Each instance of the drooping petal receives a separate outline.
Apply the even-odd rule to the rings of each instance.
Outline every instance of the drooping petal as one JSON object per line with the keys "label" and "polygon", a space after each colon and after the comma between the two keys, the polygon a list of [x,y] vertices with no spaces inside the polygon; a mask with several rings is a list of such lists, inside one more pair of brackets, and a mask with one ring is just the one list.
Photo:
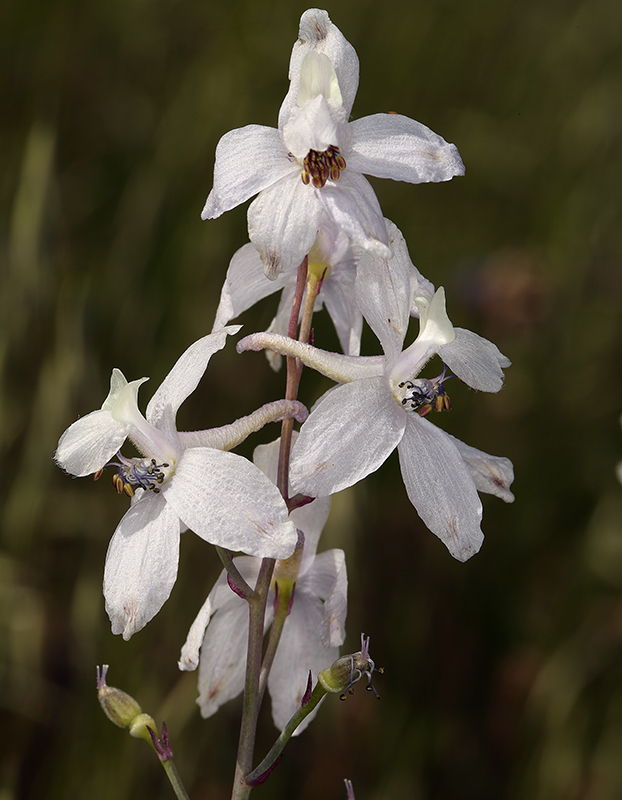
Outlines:
{"label": "drooping petal", "polygon": [[455,337],[454,341],[440,348],[438,354],[452,371],[463,381],[476,390],[491,392],[497,392],[502,388],[504,377],[502,368],[510,366],[511,362],[505,357],[493,343],[468,330],[455,328]]}
{"label": "drooping petal", "polygon": [[212,355],[224,347],[228,336],[238,332],[242,326],[233,325],[203,337],[195,342],[183,353],[154,394],[147,407],[146,418],[151,425],[161,430],[172,440],[177,438],[175,422],[177,411],[186,398],[195,390],[205,371]]}
{"label": "drooping petal", "polygon": [[401,442],[398,447],[402,475],[409,498],[426,526],[444,542],[453,557],[464,562],[479,550],[483,541],[480,525],[482,517],[482,508],[473,479],[458,449],[446,433],[421,417],[412,414]]}
{"label": "drooping petal", "polygon": [[263,263],[266,276],[272,279],[282,272],[296,270],[310,250],[316,237],[323,208],[312,185],[305,186],[300,177],[301,171],[298,166],[296,173],[289,175],[263,191],[251,204],[248,211],[248,229],[250,239],[259,252]]}
{"label": "drooping petal", "polygon": [[366,254],[362,256],[357,269],[356,288],[357,303],[366,320],[380,341],[388,361],[392,363],[400,352],[408,329],[410,304],[410,261],[403,236],[394,224],[385,219],[391,254],[388,259],[376,257]]}
{"label": "drooping petal", "polygon": [[323,622],[320,634],[322,643],[327,647],[331,646],[336,647],[340,646],[345,641],[345,622],[347,611],[347,590],[348,584],[345,557],[344,552],[338,548],[318,554],[315,558],[311,567],[304,575],[304,588],[306,592],[317,596],[324,601],[323,616]]}
{"label": "drooping petal", "polygon": [[207,718],[214,714],[222,704],[235,697],[243,691],[246,663],[245,654],[248,637],[248,604],[231,592],[231,600],[213,616],[207,628],[201,652],[198,684],[199,696],[197,700],[202,716]]}
{"label": "drooping petal", "polygon": [[96,410],[77,420],[62,434],[54,457],[59,466],[76,477],[83,477],[96,472],[104,467],[119,449],[127,437],[130,425],[122,424],[113,418],[108,410]]}
{"label": "drooping petal", "polygon": [[360,352],[363,318],[356,301],[354,287],[356,268],[350,269],[345,265],[339,265],[331,273],[328,279],[323,283],[320,295],[324,302],[334,324],[343,352],[348,355],[358,356]]}
{"label": "drooping petal", "polygon": [[322,189],[318,190],[321,201],[330,218],[340,227],[353,242],[373,254],[385,257],[390,256],[384,219],[376,196],[369,182],[361,175],[347,166],[336,182],[328,181]]}
{"label": "drooping petal", "polygon": [[179,552],[180,526],[178,515],[166,502],[163,495],[148,492],[132,505],[119,524],[111,540],[106,557],[104,576],[104,594],[106,602],[106,610],[110,618],[114,634],[122,633],[126,641],[151,620],[169,597],[177,575]]}
{"label": "drooping petal", "polygon": [[206,541],[233,551],[240,551],[256,556],[272,558],[287,558],[294,550],[297,540],[296,527],[288,519],[287,508],[276,486],[267,479],[260,470],[244,458],[235,454],[209,448],[192,448],[185,451],[172,481],[165,487],[163,494],[185,524]]}
{"label": "drooping petal", "polygon": [[[191,626],[186,641],[183,646],[178,664],[179,669],[183,671],[193,671],[199,664],[199,652],[204,642],[205,632],[213,615],[221,609],[226,613],[226,609],[231,605],[246,605],[245,601],[233,592],[227,582],[226,572],[223,570],[213,587]],[[235,565],[249,585],[255,585],[261,560],[251,557],[240,557],[235,559]]]}
{"label": "drooping petal", "polygon": [[211,592],[206,599],[197,616],[193,622],[190,629],[185,643],[182,648],[178,666],[181,671],[192,671],[196,669],[199,664],[199,652],[204,639],[205,631],[214,612],[212,597]]}
{"label": "drooping petal", "polygon": [[514,501],[514,495],[509,489],[514,479],[514,472],[512,462],[507,458],[493,456],[478,450],[453,437],[448,436],[455,445],[468,468],[478,491],[492,494],[509,503]]}
{"label": "drooping petal", "polygon": [[292,491],[317,497],[330,495],[354,484],[381,466],[401,440],[408,417],[395,402],[389,392],[384,376],[349,383],[336,388],[325,395],[314,408],[308,420],[304,423],[292,452],[290,479]]}
{"label": "drooping petal", "polygon": [[263,265],[258,250],[250,243],[240,248],[234,255],[230,263],[222,290],[213,328],[213,332],[227,325],[229,321],[245,311],[263,298],[283,288],[287,276],[279,276],[274,280],[267,279],[264,273]]}
{"label": "drooping petal", "polygon": [[[286,619],[282,636],[268,681],[268,686],[272,703],[272,717],[277,728],[282,730],[300,705],[307,686],[309,670],[314,683],[319,671],[330,665],[338,656],[338,648],[323,647],[320,636],[323,620],[323,604],[319,598],[301,590],[296,592],[291,612]],[[304,730],[316,713],[316,708],[297,729],[294,735],[297,735]]]}
{"label": "drooping petal", "polygon": [[221,138],[216,149],[213,186],[202,213],[202,219],[212,219],[233,208],[293,172],[300,172],[300,167],[293,161],[289,159],[279,131],[273,128],[257,125],[248,126],[230,131]]}
{"label": "drooping petal", "polygon": [[355,50],[335,25],[331,23],[327,12],[319,9],[309,9],[303,13],[300,22],[298,41],[294,44],[290,61],[289,71],[290,87],[279,112],[279,128],[283,128],[292,111],[298,104],[301,68],[305,57],[310,50],[326,55],[330,60],[337,76],[342,100],[345,118],[349,117],[358,86],[359,62]]}
{"label": "drooping petal", "polygon": [[464,167],[456,146],[448,143],[440,136],[422,124],[402,115],[380,113],[353,121],[349,126],[351,140],[345,155],[348,168],[371,176],[415,183],[445,181],[464,173]]}

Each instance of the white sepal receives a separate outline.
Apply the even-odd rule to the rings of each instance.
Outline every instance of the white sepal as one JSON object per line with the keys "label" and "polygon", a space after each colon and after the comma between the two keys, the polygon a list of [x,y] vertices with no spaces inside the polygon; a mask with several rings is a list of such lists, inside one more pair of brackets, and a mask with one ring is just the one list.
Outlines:
{"label": "white sepal", "polygon": [[146,493],[132,505],[119,524],[111,540],[106,557],[103,589],[108,613],[114,634],[123,633],[123,638],[127,640],[155,616],[169,596],[177,575],[179,552],[180,524],[178,516],[167,504],[162,494],[156,495]]}
{"label": "white sepal", "polygon": [[232,550],[238,550],[255,556],[271,558],[287,558],[294,550],[297,538],[295,525],[288,520],[287,508],[277,488],[250,462],[238,455],[214,449],[197,447],[186,450],[178,466],[174,479],[166,488],[166,499],[186,525],[208,542]]}
{"label": "white sepal", "polygon": [[483,541],[483,535],[481,531],[482,507],[472,477],[455,445],[446,433],[421,417],[413,414],[398,449],[402,474],[409,498],[426,526],[444,542],[453,557],[464,562],[479,550]]}

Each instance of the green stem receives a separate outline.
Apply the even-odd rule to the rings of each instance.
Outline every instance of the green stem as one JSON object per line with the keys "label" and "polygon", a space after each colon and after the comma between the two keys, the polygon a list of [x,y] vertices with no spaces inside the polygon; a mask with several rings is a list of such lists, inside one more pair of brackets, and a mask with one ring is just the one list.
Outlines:
{"label": "green stem", "polygon": [[231,800],[244,800],[248,797],[251,787],[244,785],[244,777],[252,767],[255,738],[260,705],[259,680],[262,658],[265,611],[267,598],[275,563],[274,559],[263,559],[257,580],[253,597],[248,598],[249,608],[249,631],[245,686],[242,718],[235,776]]}
{"label": "green stem", "polygon": [[189,796],[186,791],[173,760],[170,759],[165,761],[161,762],[165,770],[176,796],[180,800],[190,800]]}
{"label": "green stem", "polygon": [[327,692],[325,688],[318,682],[313,690],[311,697],[308,703],[300,708],[292,717],[283,730],[272,748],[264,759],[255,770],[246,776],[246,780],[247,784],[254,784],[274,765],[284,749],[285,746],[297,728],[301,723],[315,708]]}
{"label": "green stem", "polygon": [[[262,664],[259,682],[259,694],[261,699],[265,691],[269,674],[274,660],[285,622],[289,613],[289,609],[293,586],[291,591],[279,591],[277,606],[267,645]],[[286,583],[278,582],[279,587]]]}

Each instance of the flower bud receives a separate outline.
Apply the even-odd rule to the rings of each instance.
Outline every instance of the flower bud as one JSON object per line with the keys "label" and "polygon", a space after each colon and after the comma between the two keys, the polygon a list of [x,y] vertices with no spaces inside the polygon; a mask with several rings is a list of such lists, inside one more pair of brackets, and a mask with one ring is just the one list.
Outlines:
{"label": "flower bud", "polygon": [[372,683],[372,676],[373,672],[383,673],[383,668],[376,669],[374,661],[369,657],[369,637],[361,636],[362,650],[356,653],[342,656],[333,663],[330,667],[323,670],[318,674],[318,681],[327,692],[340,693],[340,699],[345,700],[347,695],[354,693],[353,685],[360,680],[363,676],[367,676],[368,680],[367,689],[374,692],[375,696],[379,697]]}
{"label": "flower bud", "polygon": [[123,728],[128,728],[130,735],[136,738],[145,738],[150,742],[151,740],[147,727],[156,730],[155,722],[148,714],[144,714],[139,704],[127,693],[117,688],[108,686],[106,682],[106,676],[108,669],[108,665],[104,665],[101,671],[97,666],[97,688],[99,702],[106,716],[116,725]]}

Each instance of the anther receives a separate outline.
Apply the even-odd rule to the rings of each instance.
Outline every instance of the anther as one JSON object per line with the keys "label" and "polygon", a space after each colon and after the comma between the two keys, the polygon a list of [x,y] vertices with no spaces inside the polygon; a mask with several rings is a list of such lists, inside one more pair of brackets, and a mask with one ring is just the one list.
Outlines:
{"label": "anther", "polygon": [[335,181],[339,178],[340,172],[344,170],[346,166],[345,160],[340,154],[339,148],[334,145],[330,145],[326,151],[320,152],[311,149],[304,160],[303,169],[301,175],[303,183],[307,186],[312,181],[314,188],[322,188],[330,177],[331,181]]}

